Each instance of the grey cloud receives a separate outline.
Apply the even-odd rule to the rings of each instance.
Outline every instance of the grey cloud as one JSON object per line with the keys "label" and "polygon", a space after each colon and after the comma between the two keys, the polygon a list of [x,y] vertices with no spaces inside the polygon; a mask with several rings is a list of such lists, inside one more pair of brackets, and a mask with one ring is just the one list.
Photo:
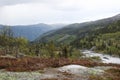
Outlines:
{"label": "grey cloud", "polygon": [[[19,24],[32,24],[41,22],[46,23],[55,23],[60,22],[64,23],[68,23],[88,21],[99,19],[106,17],[109,17],[119,13],[120,11],[120,0],[85,0],[0,0],[0,24],[8,24],[12,25]],[[8,6],[9,5],[11,6]]]}
{"label": "grey cloud", "polygon": [[0,6],[13,5],[26,3],[37,2],[43,2],[47,0],[0,0]]}

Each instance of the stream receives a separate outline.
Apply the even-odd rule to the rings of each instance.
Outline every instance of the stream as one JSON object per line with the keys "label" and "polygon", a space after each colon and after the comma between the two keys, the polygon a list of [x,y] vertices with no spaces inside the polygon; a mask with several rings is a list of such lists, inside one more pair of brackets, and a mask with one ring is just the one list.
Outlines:
{"label": "stream", "polygon": [[120,58],[111,56],[110,55],[102,54],[91,51],[87,50],[83,50],[82,53],[85,54],[86,57],[92,57],[99,56],[101,59],[103,63],[109,63],[120,64]]}

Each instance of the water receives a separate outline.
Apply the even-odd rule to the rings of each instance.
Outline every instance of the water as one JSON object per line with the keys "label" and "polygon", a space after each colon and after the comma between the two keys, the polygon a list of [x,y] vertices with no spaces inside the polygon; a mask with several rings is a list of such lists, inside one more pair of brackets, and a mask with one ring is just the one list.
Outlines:
{"label": "water", "polygon": [[85,50],[81,52],[87,56],[85,57],[90,57],[99,56],[101,59],[103,63],[111,63],[120,64],[120,58],[111,56],[109,55],[104,54],[96,53],[92,51],[86,50]]}

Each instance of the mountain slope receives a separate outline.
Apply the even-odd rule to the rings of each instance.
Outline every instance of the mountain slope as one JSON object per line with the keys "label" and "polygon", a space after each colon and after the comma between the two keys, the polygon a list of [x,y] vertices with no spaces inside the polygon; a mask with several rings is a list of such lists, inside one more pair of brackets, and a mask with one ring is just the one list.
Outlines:
{"label": "mountain slope", "polygon": [[21,36],[26,38],[30,40],[33,40],[45,32],[46,32],[53,29],[53,27],[49,25],[45,24],[37,24],[35,25],[21,26],[12,26],[12,29],[15,35],[14,36],[16,37]]}
{"label": "mountain slope", "polygon": [[119,20],[115,22],[111,24],[110,24],[107,26],[106,27],[95,30],[89,32],[88,35],[84,36],[80,38],[78,38],[71,43],[71,45],[72,45],[78,48],[84,49],[88,49],[92,48],[90,49],[101,52],[110,54],[110,55],[114,54],[112,55],[118,55],[120,58],[120,20]]}
{"label": "mountain slope", "polygon": [[76,39],[81,37],[87,35],[90,31],[98,29],[103,28],[109,25],[110,24],[111,24],[119,20],[120,20],[120,14],[109,18],[108,18],[95,21],[88,22],[82,23],[77,23],[69,25],[68,25],[65,27],[61,29],[55,30],[57,31],[51,32],[52,33],[45,35],[47,34],[44,35],[43,33],[42,37],[36,39],[40,42],[47,42],[52,40],[53,41],[57,43],[68,43],[68,44],[73,41],[76,40]]}
{"label": "mountain slope", "polygon": [[[26,25],[22,25],[18,26],[20,25],[14,26],[10,26],[14,34],[14,37],[24,37],[31,41],[35,39],[44,33],[51,30],[56,29],[50,25],[45,24],[41,23],[39,24],[32,25],[28,25],[24,26]],[[0,27],[7,26],[5,25],[1,25]]]}

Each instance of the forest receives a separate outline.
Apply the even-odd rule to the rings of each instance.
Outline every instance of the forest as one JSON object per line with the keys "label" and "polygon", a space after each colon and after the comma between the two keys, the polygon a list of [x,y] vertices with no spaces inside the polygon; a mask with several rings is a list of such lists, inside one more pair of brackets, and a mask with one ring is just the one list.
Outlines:
{"label": "forest", "polygon": [[83,35],[85,36],[79,37],[70,43],[68,44],[62,43],[62,42],[57,44],[57,43],[51,40],[52,41],[46,42],[37,42],[37,43],[33,41],[32,42],[23,37],[14,37],[12,32],[11,27],[7,26],[4,26],[0,31],[0,52],[1,56],[3,53],[4,55],[7,54],[13,55],[17,57],[19,56],[17,55],[27,55],[31,56],[48,57],[61,57],[68,58],[68,57],[72,58],[76,58],[81,55],[80,53],[80,49],[92,49],[94,51],[99,52],[106,53],[110,55],[120,56],[120,31],[120,20],[117,21],[108,25],[106,25],[106,27],[96,29],[92,29],[91,31],[85,33],[88,33]]}
{"label": "forest", "polygon": [[120,21],[117,21],[113,23],[108,25],[107,27],[106,25],[106,27],[94,30],[91,31],[87,33],[88,34],[84,36],[79,39],[77,39],[70,44],[79,47],[77,48],[86,49],[92,49],[90,48],[94,47],[94,50],[98,52],[101,52],[106,53],[110,55],[115,55],[120,56],[120,43],[119,45],[120,41],[120,26],[119,28],[120,24]]}
{"label": "forest", "polygon": [[[69,45],[60,44],[59,46],[56,46],[53,41],[51,41],[48,43],[34,43],[27,40],[26,38],[22,37],[13,37],[13,33],[10,27],[9,26],[5,26],[1,29],[0,40],[0,54],[3,55],[9,54],[17,57],[26,55],[32,56],[47,57],[52,57],[50,58],[57,57],[62,57],[66,58],[71,57],[71,58],[80,55],[79,52],[79,50]],[[71,55],[74,54],[76,55]]]}

